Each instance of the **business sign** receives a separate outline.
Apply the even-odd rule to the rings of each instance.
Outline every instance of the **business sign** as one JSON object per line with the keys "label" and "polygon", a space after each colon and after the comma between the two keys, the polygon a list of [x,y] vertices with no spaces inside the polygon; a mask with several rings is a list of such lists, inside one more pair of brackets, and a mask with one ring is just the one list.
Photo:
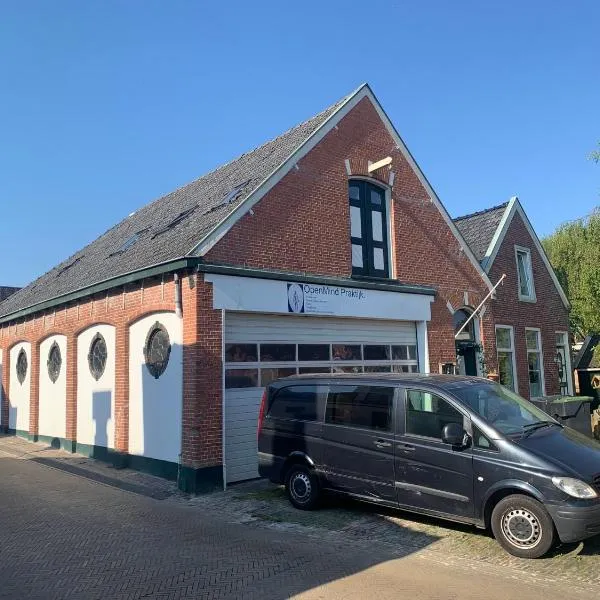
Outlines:
{"label": "business sign", "polygon": [[289,282],[277,280],[214,274],[205,274],[205,281],[213,283],[213,308],[227,310],[276,314],[305,315],[419,321],[429,321],[431,317],[431,304],[434,296],[409,293],[326,285],[306,282]]}
{"label": "business sign", "polygon": [[306,283],[287,283],[287,292],[288,312],[300,314],[336,315],[349,312],[360,312],[357,308],[359,304],[368,302],[368,291],[359,289]]}

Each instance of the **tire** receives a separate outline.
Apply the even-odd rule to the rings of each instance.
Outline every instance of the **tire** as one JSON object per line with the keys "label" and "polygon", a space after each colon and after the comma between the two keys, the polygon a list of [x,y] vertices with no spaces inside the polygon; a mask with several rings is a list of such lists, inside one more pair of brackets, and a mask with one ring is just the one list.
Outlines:
{"label": "tire", "polygon": [[314,510],[318,505],[321,497],[319,482],[317,477],[313,471],[304,465],[293,465],[287,472],[285,480],[285,487],[288,498],[293,506],[302,510]]}
{"label": "tire", "polygon": [[495,539],[507,552],[517,557],[533,559],[543,557],[554,545],[556,535],[553,521],[543,505],[533,498],[523,495],[510,495],[501,500],[494,508],[491,517],[491,526]]}

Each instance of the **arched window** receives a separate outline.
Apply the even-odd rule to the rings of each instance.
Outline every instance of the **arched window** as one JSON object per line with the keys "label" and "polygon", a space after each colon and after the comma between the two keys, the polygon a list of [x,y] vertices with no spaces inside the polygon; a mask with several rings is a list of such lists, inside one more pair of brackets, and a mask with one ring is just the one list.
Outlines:
{"label": "arched window", "polygon": [[359,180],[350,180],[349,185],[349,195],[351,227],[352,274],[357,275],[389,278],[388,238],[387,233],[387,214],[385,190],[367,181]]}
{"label": "arched window", "polygon": [[[453,321],[455,334],[457,333],[471,315],[472,313],[465,309],[458,309],[453,316]],[[474,319],[471,320],[458,336],[456,338],[457,341],[468,341],[475,342]]]}

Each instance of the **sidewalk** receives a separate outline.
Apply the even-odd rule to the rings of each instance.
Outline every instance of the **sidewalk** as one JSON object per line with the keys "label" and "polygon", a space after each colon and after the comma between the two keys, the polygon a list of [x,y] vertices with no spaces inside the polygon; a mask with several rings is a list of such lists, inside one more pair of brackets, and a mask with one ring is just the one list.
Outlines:
{"label": "sidewalk", "polygon": [[112,486],[129,492],[161,500],[176,496],[185,497],[183,493],[178,490],[175,482],[129,469],[118,469],[107,463],[77,454],[69,453],[62,450],[53,448],[42,442],[34,443],[12,435],[0,434],[0,455],[5,454],[17,459],[28,460],[78,476],[86,478],[100,484]]}

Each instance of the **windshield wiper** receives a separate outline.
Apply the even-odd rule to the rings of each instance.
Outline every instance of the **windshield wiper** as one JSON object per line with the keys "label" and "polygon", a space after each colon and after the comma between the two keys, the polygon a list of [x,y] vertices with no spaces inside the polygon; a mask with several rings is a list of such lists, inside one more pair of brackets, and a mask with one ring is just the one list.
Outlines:
{"label": "windshield wiper", "polygon": [[544,427],[553,426],[557,426],[561,428],[565,427],[557,422],[551,421],[539,421],[532,423],[526,424],[522,426],[523,435],[530,433],[536,430]]}

